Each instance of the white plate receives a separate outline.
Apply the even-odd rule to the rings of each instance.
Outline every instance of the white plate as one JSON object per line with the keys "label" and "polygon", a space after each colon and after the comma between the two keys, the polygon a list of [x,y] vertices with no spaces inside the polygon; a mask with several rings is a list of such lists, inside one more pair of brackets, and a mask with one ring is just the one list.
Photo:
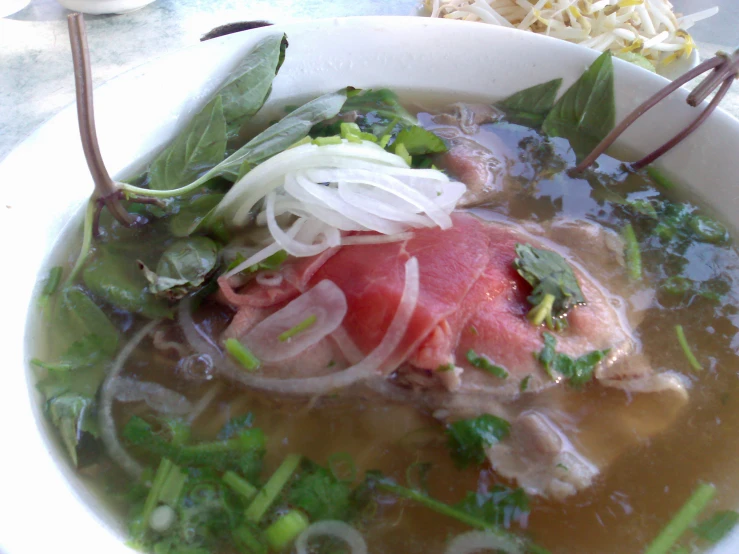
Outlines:
{"label": "white plate", "polygon": [[[71,106],[50,120],[0,164],[0,216],[3,263],[3,375],[0,390],[0,449],[0,550],[8,554],[73,551],[77,554],[127,552],[115,523],[64,462],[64,456],[49,439],[37,396],[29,387],[28,361],[40,322],[32,308],[34,285],[45,272],[48,254],[81,207],[92,187],[78,139],[75,109]],[[446,94],[450,97],[498,99],[531,85],[561,76],[569,87],[598,53],[544,36],[471,23],[403,17],[384,18],[374,17],[327,20],[284,26],[290,41],[286,62],[274,84],[271,104],[300,100],[349,85],[359,87],[388,86],[400,91]],[[209,42],[152,62],[96,89],[96,116],[101,147],[108,169],[119,176],[128,165],[157,149],[185,123],[178,115],[202,103],[233,64],[261,38],[279,29],[263,28]],[[669,172],[696,186],[696,192],[736,227],[739,209],[736,177],[739,173],[739,122],[719,111],[689,141],[662,159]],[[656,108],[625,135],[621,143],[641,153],[652,150],[692,119],[696,112],[685,105],[683,91]],[[615,59],[619,118],[668,81]],[[739,541],[721,551],[727,554],[739,550]]]}

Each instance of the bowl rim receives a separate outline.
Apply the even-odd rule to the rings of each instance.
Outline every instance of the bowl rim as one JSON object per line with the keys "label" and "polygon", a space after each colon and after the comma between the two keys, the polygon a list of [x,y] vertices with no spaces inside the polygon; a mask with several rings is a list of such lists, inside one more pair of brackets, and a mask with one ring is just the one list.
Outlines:
{"label": "bowl rim", "polygon": [[[14,230],[21,229],[33,203],[30,192],[9,191],[5,186],[0,194],[7,208],[1,219],[3,246],[14,260],[30,260],[30,266],[20,271],[23,283],[18,284],[18,273],[3,272],[2,283],[15,292],[10,301],[10,314],[18,313],[23,323],[11,327],[6,334],[12,344],[9,367],[23,366],[22,380],[12,373],[8,381],[11,386],[0,388],[0,414],[3,421],[14,423],[5,431],[33,457],[24,463],[4,456],[0,464],[0,489],[6,492],[3,505],[17,513],[35,513],[51,524],[45,533],[29,534],[23,525],[12,526],[0,539],[0,551],[16,554],[52,547],[73,536],[67,528],[72,521],[83,527],[88,536],[74,546],[81,552],[96,552],[102,548],[115,552],[129,551],[115,534],[116,526],[112,519],[93,509],[94,500],[90,491],[81,489],[58,459],[58,449],[45,431],[28,368],[28,344],[35,321],[32,311],[35,283],[49,263],[46,255],[58,237],[69,239],[74,223],[69,220],[80,211],[80,193],[89,180],[74,188],[75,201],[46,188],[40,191],[49,196],[49,206],[37,207],[37,212],[48,219],[42,229],[34,230],[32,255],[12,239]],[[115,109],[117,94],[139,80],[193,56],[199,59],[207,52],[227,56],[218,66],[222,73],[238,52],[248,50],[262,37],[282,31],[308,42],[322,43],[322,34],[342,37],[351,53],[349,39],[373,41],[373,36],[396,41],[407,59],[391,54],[372,62],[377,67],[391,62],[395,71],[413,73],[425,56],[414,53],[414,40],[423,39],[431,32],[439,33],[424,48],[439,49],[437,42],[459,41],[471,44],[477,40],[499,45],[501,49],[542,47],[550,57],[554,51],[571,74],[577,66],[580,71],[599,54],[584,47],[549,37],[470,22],[399,16],[368,16],[300,21],[223,37],[170,53],[131,70],[95,89],[98,124],[108,123],[106,111]],[[75,122],[75,109],[72,104],[51,118],[0,162],[0,182],[12,182],[25,176],[37,148],[49,147],[53,139]],[[300,72],[275,88],[283,100],[296,97],[284,95],[299,77],[311,80],[311,87],[319,86],[309,70],[320,71],[333,63],[328,72],[337,71],[343,58],[347,72],[346,54],[339,49],[317,61],[307,59]],[[621,60],[614,60],[618,80],[623,78],[631,83],[642,83],[645,90],[653,90],[669,81]],[[739,121],[720,110],[705,126],[739,145]],[[182,122],[171,118],[141,134],[154,133],[158,136],[138,147],[141,154],[171,136]],[[36,487],[53,489],[53,498],[42,500],[29,498],[27,486],[17,473],[37,475]],[[201,77],[194,98],[176,98],[177,106],[188,109],[201,100],[215,83]],[[73,164],[60,153],[51,162],[78,172],[85,163],[79,159],[80,148],[70,146],[66,155],[76,160]],[[679,111],[673,126],[691,116],[679,102],[684,101],[686,91],[679,91],[668,105]],[[131,161],[126,162],[123,155],[111,154],[109,166],[114,174],[125,172]],[[716,549],[716,554],[734,552],[739,542],[739,533],[734,533],[729,543]],[[447,91],[463,89],[470,82],[461,79],[454,83],[436,87]],[[41,177],[53,177],[46,168],[36,167]],[[100,133],[103,148],[110,139],[110,132]],[[454,67],[454,60],[439,59],[435,63]],[[485,62],[485,53],[471,52],[481,62]],[[739,172],[739,162],[732,159],[727,162]],[[281,77],[292,62],[289,53]],[[537,70],[545,74],[552,69],[539,66]],[[3,521],[15,521],[10,511]],[[573,80],[568,74],[562,90]],[[134,148],[123,148],[126,154],[138,151]],[[669,159],[678,159],[685,148]],[[392,78],[405,83],[399,74]],[[511,61],[510,68],[522,65]],[[734,203],[725,207],[733,210]]]}

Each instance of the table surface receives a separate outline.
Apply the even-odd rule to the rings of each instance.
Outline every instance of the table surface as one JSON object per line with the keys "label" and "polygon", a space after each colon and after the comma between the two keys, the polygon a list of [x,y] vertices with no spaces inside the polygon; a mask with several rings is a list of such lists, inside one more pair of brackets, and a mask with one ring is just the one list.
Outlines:
{"label": "table surface", "polygon": [[[228,22],[263,19],[278,23],[322,17],[365,15],[416,15],[422,0],[248,0],[158,0],[138,11],[124,15],[86,16],[94,81],[97,86],[143,63],[199,41],[201,35],[213,28]],[[15,14],[0,20],[0,154],[0,160],[47,119],[75,100],[71,56],[67,34],[66,17],[69,12],[52,0],[33,0],[29,6]],[[690,13],[714,4],[720,7],[720,15],[700,23],[692,31],[703,57],[709,57],[718,50],[730,50],[739,45],[739,2],[735,0],[673,0],[676,10]],[[739,118],[739,84],[721,104],[728,111]]]}

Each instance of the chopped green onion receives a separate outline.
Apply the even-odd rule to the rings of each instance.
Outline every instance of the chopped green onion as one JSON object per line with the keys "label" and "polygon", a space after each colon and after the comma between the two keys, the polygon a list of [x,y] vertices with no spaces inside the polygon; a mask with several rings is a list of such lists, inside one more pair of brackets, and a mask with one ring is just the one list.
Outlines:
{"label": "chopped green onion", "polygon": [[342,140],[340,136],[332,136],[330,137],[318,137],[313,139],[313,144],[320,146],[333,145],[342,144]]}
{"label": "chopped green onion", "polygon": [[401,143],[395,146],[395,154],[402,158],[410,166],[412,163],[412,158],[404,144]]}
{"label": "chopped green onion", "polygon": [[313,142],[310,136],[306,136],[289,146],[289,147],[285,149],[288,150]]}
{"label": "chopped green onion", "polygon": [[702,372],[703,368],[691,350],[686,338],[682,325],[676,325],[675,329],[678,341],[682,349],[684,354],[693,370]]}
{"label": "chopped green onion", "polygon": [[469,329],[470,333],[475,336],[479,336],[479,333],[477,329],[474,325],[471,325]]}
{"label": "chopped green onion", "polygon": [[259,491],[252,502],[245,511],[246,519],[254,523],[258,523],[267,511],[293,474],[299,465],[301,460],[301,456],[296,454],[289,454],[263,487]]}
{"label": "chopped green onion", "polygon": [[448,363],[446,364],[441,365],[435,370],[438,372],[446,372],[451,371],[455,368],[453,363]]}
{"label": "chopped green onion", "polygon": [[46,279],[38,302],[40,307],[44,307],[48,301],[48,300],[57,290],[61,281],[62,273],[62,267],[57,266],[50,269],[47,279]]}
{"label": "chopped green onion", "polygon": [[693,528],[693,532],[703,539],[713,544],[719,543],[739,522],[739,513],[732,510],[718,511],[711,517]]}
{"label": "chopped green onion", "polygon": [[131,527],[131,531],[134,536],[143,534],[154,510],[166,499],[169,506],[176,504],[182,491],[186,477],[176,465],[167,458],[162,458],[155,474],[140,517],[135,520]]}
{"label": "chopped green onion", "polygon": [[692,230],[699,241],[709,243],[715,244],[723,242],[728,239],[728,231],[722,224],[707,216],[701,215],[693,215],[689,221],[689,225]]}
{"label": "chopped green onion", "polygon": [[546,320],[548,320],[548,325],[551,321],[551,315],[556,297],[552,294],[546,293],[540,303],[535,306],[528,312],[527,317],[532,323],[533,325],[538,326],[542,324]]}
{"label": "chopped green onion", "polygon": [[647,549],[644,554],[667,554],[673,546],[690,526],[713,498],[716,493],[715,486],[708,484],[701,484],[695,491],[688,500],[658,536],[654,540]]}
{"label": "chopped green onion", "polygon": [[268,550],[268,546],[262,538],[258,529],[253,528],[248,524],[244,524],[236,528],[232,533],[233,541],[237,548],[237,550],[243,554],[267,554]]}
{"label": "chopped green onion", "polygon": [[391,134],[384,134],[380,139],[379,144],[382,148],[386,148],[391,138]]}
{"label": "chopped green onion", "polygon": [[624,250],[626,264],[629,275],[633,280],[640,280],[642,276],[642,264],[640,248],[633,226],[629,223],[623,228],[623,237],[625,241],[625,252]]}
{"label": "chopped green onion", "polygon": [[260,362],[251,352],[236,339],[232,338],[226,340],[225,345],[227,352],[241,364],[246,370],[253,371],[259,368]]}
{"label": "chopped green onion", "polygon": [[532,375],[528,375],[521,381],[520,386],[520,392],[524,392],[528,389],[529,383],[532,377]]}
{"label": "chopped green onion", "polygon": [[296,538],[308,527],[310,523],[307,517],[300,510],[291,510],[280,517],[265,530],[264,534],[268,544],[274,551],[281,552],[291,545]]}
{"label": "chopped green onion", "polygon": [[226,471],[223,476],[224,483],[247,500],[251,500],[257,493],[259,490],[250,483],[232,471]]}
{"label": "chopped green onion", "polygon": [[340,482],[350,483],[355,481],[357,476],[357,468],[350,454],[343,452],[335,453],[328,457],[328,468],[336,480]]}
{"label": "chopped green onion", "polygon": [[506,379],[509,374],[505,369],[490,362],[486,357],[478,355],[474,350],[471,349],[467,351],[466,357],[470,364],[477,368],[484,370],[502,379]]}
{"label": "chopped green onion", "polygon": [[317,317],[314,313],[295,326],[280,334],[278,338],[281,342],[285,342],[297,334],[309,328],[316,323]]}

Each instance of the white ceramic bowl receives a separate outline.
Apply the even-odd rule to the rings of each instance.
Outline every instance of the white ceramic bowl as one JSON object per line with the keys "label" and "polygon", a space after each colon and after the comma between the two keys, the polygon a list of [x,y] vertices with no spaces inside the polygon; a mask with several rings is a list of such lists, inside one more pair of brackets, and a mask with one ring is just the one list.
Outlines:
{"label": "white ceramic bowl", "polygon": [[59,4],[72,11],[96,15],[109,14],[123,14],[135,11],[153,2],[155,0],[56,0]]}
{"label": "white ceramic bowl", "polygon": [[[100,87],[95,94],[98,134],[105,162],[111,173],[121,175],[129,164],[146,156],[171,138],[184,123],[177,115],[202,102],[236,61],[266,34],[287,31],[290,43],[286,61],[274,85],[270,105],[290,103],[349,85],[360,87],[387,86],[399,91],[444,94],[461,99],[495,99],[560,76],[569,87],[598,53],[544,36],[464,22],[397,17],[336,19],[260,29],[201,44],[150,63]],[[45,274],[48,255],[71,223],[78,226],[80,210],[92,187],[78,139],[75,106],[70,106],[44,125],[0,164],[0,217],[3,263],[3,367],[0,388],[0,551],[10,554],[68,551],[82,554],[127,552],[117,523],[82,485],[51,438],[27,368],[41,323],[32,305],[35,283]],[[739,218],[739,194],[736,187],[739,170],[739,122],[719,111],[691,138],[661,161],[668,173],[695,187],[695,192],[736,229]],[[690,121],[696,113],[685,104],[683,91],[648,114],[623,137],[620,143],[641,154],[652,150]],[[615,60],[618,119],[668,81],[627,63]],[[715,551],[726,554],[739,552],[739,531]]]}

